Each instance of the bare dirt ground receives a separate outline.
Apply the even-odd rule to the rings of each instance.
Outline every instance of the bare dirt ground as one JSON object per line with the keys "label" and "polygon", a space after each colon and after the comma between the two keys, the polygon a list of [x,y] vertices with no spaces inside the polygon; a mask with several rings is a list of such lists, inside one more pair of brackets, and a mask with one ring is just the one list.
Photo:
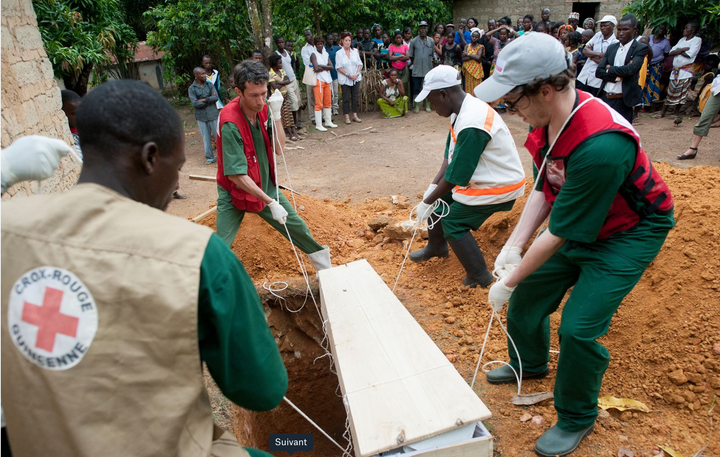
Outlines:
{"label": "bare dirt ground", "polygon": [[[711,436],[709,410],[720,390],[720,259],[720,169],[720,129],[711,131],[695,161],[676,162],[675,156],[686,149],[696,117],[675,127],[672,119],[655,120],[643,115],[637,126],[647,150],[656,165],[669,184],[675,198],[677,226],[670,234],[662,251],[618,311],[607,335],[601,339],[612,356],[600,394],[644,401],[651,413],[610,411],[599,418],[594,431],[573,456],[615,456],[622,447],[641,457],[662,454],[656,445],[668,446],[686,456],[695,455],[709,442],[703,455],[720,455],[720,440],[717,429]],[[288,166],[297,197],[300,213],[319,242],[331,247],[334,265],[366,258],[391,288],[406,251],[407,242],[391,240],[383,230],[372,231],[367,223],[381,215],[403,220],[440,165],[449,120],[425,112],[394,120],[381,120],[377,112],[363,115],[364,123],[336,128],[336,135],[358,132],[338,139],[330,133],[310,132],[303,141],[287,145],[304,147],[287,151]],[[396,291],[399,298],[466,379],[471,378],[490,315],[486,289],[470,290],[459,285],[464,273],[454,254],[447,259],[436,259],[424,264],[407,264]],[[312,308],[291,318],[273,306],[268,318],[290,373],[289,397],[341,443],[345,427],[342,406],[335,395],[336,381],[316,364],[302,365],[319,354],[317,324],[311,321]],[[508,402],[516,386],[490,386],[481,377],[474,389],[494,414],[486,424],[495,438],[495,456],[532,456],[535,440],[557,420],[551,401],[531,407],[515,407]],[[300,273],[289,243],[254,216],[246,219],[233,247],[258,287],[265,281],[294,280]],[[315,435],[316,450],[309,455],[334,456],[341,453],[285,404],[268,413],[250,413],[235,407],[233,421],[226,401],[211,388],[217,420],[233,430],[244,444],[267,449],[267,432],[303,432]],[[215,175],[216,166],[205,166],[200,137],[190,113],[185,113],[187,128],[187,161],[180,187],[189,199],[174,202],[169,211],[183,217],[195,216],[214,204],[215,184],[188,180],[187,174]],[[492,260],[506,241],[524,203],[520,200],[511,212],[493,215],[474,235],[486,256]],[[484,360],[507,359],[507,344],[499,329],[494,326]],[[530,163],[522,145],[528,128],[516,117],[504,115],[527,167]],[[523,383],[524,393],[553,390],[556,357],[553,353],[549,378]],[[552,347],[556,349],[560,313],[552,315]],[[541,425],[519,421],[524,413],[543,417]],[[214,228],[213,214],[201,222]],[[408,196],[393,204],[390,195]],[[255,245],[263,246],[263,252],[246,248]],[[413,248],[423,246],[425,241],[415,241]],[[279,182],[288,184],[282,173]]]}
{"label": "bare dirt ground", "polygon": [[[287,164],[294,189],[298,192],[320,198],[361,202],[365,199],[397,195],[413,196],[424,191],[441,164],[450,121],[435,114],[422,111],[418,114],[411,113],[400,119],[381,119],[379,112],[367,113],[362,116],[364,123],[345,125],[337,115],[334,121],[341,127],[331,130],[339,136],[354,132],[358,134],[337,138],[329,132],[317,132],[311,127],[304,140],[295,142],[288,141],[287,148],[303,147],[286,151]],[[648,114],[641,114],[636,127],[640,134],[645,148],[652,160],[664,162],[683,168],[700,165],[718,166],[720,162],[720,129],[711,129],[710,136],[704,139],[700,146],[700,152],[695,160],[679,161],[675,157],[687,149],[692,133],[692,129],[698,118],[683,118],[683,123],[676,127],[672,118],[654,119]],[[188,180],[189,174],[216,175],[216,165],[205,165],[202,141],[191,108],[180,109],[186,128],[186,149],[187,161],[181,173],[180,191],[188,196],[188,200],[174,201],[169,212],[185,217],[195,216],[213,205],[217,196],[215,183]],[[529,154],[523,146],[529,128],[518,117],[502,114],[512,133],[527,171],[531,165]],[[280,183],[288,184],[281,158],[278,158]],[[373,126],[372,131],[362,130]]]}

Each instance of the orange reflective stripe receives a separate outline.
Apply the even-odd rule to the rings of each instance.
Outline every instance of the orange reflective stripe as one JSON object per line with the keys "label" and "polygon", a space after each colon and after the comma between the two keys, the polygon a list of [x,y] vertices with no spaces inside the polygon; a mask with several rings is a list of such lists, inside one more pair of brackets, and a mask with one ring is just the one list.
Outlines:
{"label": "orange reflective stripe", "polygon": [[491,128],[494,121],[495,113],[495,111],[491,108],[490,107],[487,111],[487,115],[483,129],[491,133]]}
{"label": "orange reflective stripe", "polygon": [[524,178],[521,182],[514,184],[502,187],[494,188],[472,188],[456,186],[453,191],[463,195],[472,196],[499,195],[511,192],[516,190],[524,186],[526,182]]}
{"label": "orange reflective stripe", "polygon": [[457,143],[457,139],[455,133],[454,127],[451,123],[450,129],[452,138],[454,143]]}

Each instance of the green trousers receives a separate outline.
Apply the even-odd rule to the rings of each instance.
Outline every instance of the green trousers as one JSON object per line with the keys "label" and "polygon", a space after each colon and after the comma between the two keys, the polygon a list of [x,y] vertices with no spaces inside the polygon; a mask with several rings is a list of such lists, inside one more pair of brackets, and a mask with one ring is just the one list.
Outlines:
{"label": "green trousers", "polygon": [[394,106],[391,106],[388,102],[381,98],[377,100],[377,104],[380,109],[382,113],[382,118],[392,118],[404,116],[408,110],[408,105],[409,99],[407,96],[403,96],[396,99]]}
{"label": "green trousers", "polygon": [[[229,248],[232,244],[247,211],[238,210],[233,204],[230,193],[218,186],[218,200],[216,222],[216,232]],[[286,224],[293,243],[302,251],[307,254],[313,253],[324,249],[312,236],[305,223],[298,215],[294,208],[281,192],[278,201],[288,212]],[[287,238],[287,233],[284,226],[273,219],[271,210],[266,206],[262,211],[256,214],[280,233]]]}
{"label": "green trousers", "polygon": [[[449,213],[441,219],[443,231],[446,240],[453,241],[460,239],[468,232],[477,230],[493,213],[512,210],[515,200],[508,202],[498,204],[475,206],[471,206],[456,202],[452,198],[452,192],[449,192],[440,198],[445,201],[449,206]],[[434,213],[441,214],[443,210],[444,206],[440,205]]]}
{"label": "green trousers", "polygon": [[[555,407],[558,414],[558,428],[568,432],[577,432],[593,424],[597,415],[597,400],[603,377],[609,362],[609,351],[596,340],[607,332],[612,317],[624,298],[638,282],[648,265],[657,255],[672,225],[672,217],[670,225],[654,225],[646,220],[637,227],[609,239],[588,244],[568,241],[543,265],[519,284],[510,299],[507,317],[507,328],[521,356],[523,372],[543,372],[549,360],[550,328],[549,315],[556,311],[569,288],[574,287],[562,311],[562,320],[558,330],[560,349],[554,392]],[[512,367],[518,368],[517,356],[508,340],[509,353]]]}

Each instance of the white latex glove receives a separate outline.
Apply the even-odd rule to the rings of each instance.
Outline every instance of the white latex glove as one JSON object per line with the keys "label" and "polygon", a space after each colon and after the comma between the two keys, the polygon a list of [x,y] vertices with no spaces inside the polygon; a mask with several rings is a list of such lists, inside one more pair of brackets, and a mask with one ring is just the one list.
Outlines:
{"label": "white latex glove", "polygon": [[437,186],[436,184],[430,184],[428,188],[423,195],[423,200],[424,200],[434,191]]}
{"label": "white latex glove", "polygon": [[268,206],[270,209],[274,220],[282,224],[286,224],[288,213],[282,205],[276,200],[272,200],[272,201]]}
{"label": "white latex glove", "polygon": [[501,311],[505,303],[508,301],[516,287],[511,288],[505,285],[506,277],[503,277],[492,285],[488,294],[488,300],[494,311],[499,312]]}
{"label": "white latex glove", "polygon": [[416,208],[417,214],[417,218],[416,227],[420,227],[424,221],[426,221],[432,213],[432,208],[431,210],[432,205],[425,203],[421,201]]}
{"label": "white latex glove", "polygon": [[522,258],[521,253],[522,253],[522,249],[518,247],[510,247],[506,245],[502,249],[495,261],[494,267],[495,267],[494,273],[502,278],[502,271],[508,274],[521,262]]}
{"label": "white latex glove", "polygon": [[1,181],[3,194],[10,186],[20,182],[33,180],[40,181],[50,178],[58,167],[61,159],[71,151],[71,147],[62,140],[49,138],[37,135],[32,135],[18,139],[2,151],[1,162]]}
{"label": "white latex glove", "polygon": [[283,97],[279,90],[276,89],[272,95],[267,101],[274,121],[281,120],[281,110],[283,102]]}

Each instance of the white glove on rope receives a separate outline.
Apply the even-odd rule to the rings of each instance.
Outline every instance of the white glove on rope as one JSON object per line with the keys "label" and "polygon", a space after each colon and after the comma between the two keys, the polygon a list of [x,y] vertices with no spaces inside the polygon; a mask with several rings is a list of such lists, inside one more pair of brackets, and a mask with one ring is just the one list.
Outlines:
{"label": "white glove on rope", "polygon": [[417,214],[417,218],[416,227],[420,227],[424,221],[426,221],[432,213],[432,205],[424,203],[425,202],[420,202],[416,208]]}
{"label": "white glove on rope", "polygon": [[59,167],[60,159],[71,152],[71,147],[62,140],[36,135],[32,135],[18,139],[2,151],[1,170],[2,193],[14,184],[24,181],[35,180],[39,181],[47,179],[53,176],[55,170]]}
{"label": "white glove on rope", "polygon": [[423,200],[424,200],[437,188],[437,184],[430,184],[428,188],[423,195]]}
{"label": "white glove on rope", "polygon": [[508,301],[516,287],[511,288],[505,285],[506,277],[503,277],[492,285],[488,294],[488,300],[493,310],[497,312],[501,311],[505,303]]}
{"label": "white glove on rope", "polygon": [[271,211],[273,219],[282,224],[286,224],[288,213],[282,205],[276,200],[272,200],[272,201],[268,206]]}
{"label": "white glove on rope", "polygon": [[267,101],[271,112],[273,120],[276,121],[281,120],[281,110],[283,102],[283,97],[279,90],[276,89],[272,95]]}
{"label": "white glove on rope", "polygon": [[510,247],[506,245],[502,249],[495,261],[494,268],[494,273],[501,277],[508,274],[521,262],[522,258],[521,253],[522,253],[522,249],[518,247]]}

